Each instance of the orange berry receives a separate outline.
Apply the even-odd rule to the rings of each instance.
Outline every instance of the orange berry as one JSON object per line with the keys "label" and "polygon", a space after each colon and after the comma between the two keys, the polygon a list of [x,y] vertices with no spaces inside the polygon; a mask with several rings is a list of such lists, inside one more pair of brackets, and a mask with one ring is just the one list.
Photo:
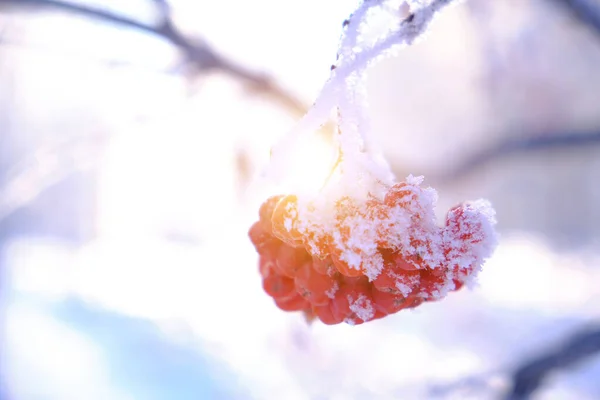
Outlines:
{"label": "orange berry", "polygon": [[260,223],[256,221],[251,227],[248,233],[249,237],[255,248],[257,252],[261,255],[269,257],[273,257],[277,252],[281,244],[281,241],[274,237],[263,229]]}
{"label": "orange berry", "polygon": [[314,270],[323,275],[332,276],[337,272],[332,260],[331,257],[329,257],[323,260],[319,259],[320,258],[313,257],[313,263],[312,265]]}
{"label": "orange berry", "polygon": [[282,198],[276,205],[273,211],[272,218],[272,231],[275,236],[287,244],[295,247],[303,245],[303,237],[297,228],[298,218],[297,197],[293,195],[289,195]]}
{"label": "orange berry", "polygon": [[303,239],[303,243],[307,251],[314,257],[321,259],[326,259],[329,255],[329,248],[331,241],[329,235],[323,232],[309,231],[305,233]]}
{"label": "orange berry", "polygon": [[259,211],[259,221],[264,230],[272,234],[272,219],[273,213],[275,208],[278,202],[285,196],[279,195],[275,196],[269,197],[266,201],[261,204]]}
{"label": "orange berry", "polygon": [[356,204],[354,200],[347,196],[345,196],[336,201],[335,205],[336,211],[336,219],[339,221],[343,221],[347,217],[355,214],[359,211],[359,207]]}
{"label": "orange berry", "polygon": [[331,259],[333,264],[338,271],[340,273],[345,276],[350,277],[358,277],[363,275],[363,272],[359,269],[354,268],[350,267],[346,261],[341,259],[342,255],[342,251],[333,245],[331,248]]}

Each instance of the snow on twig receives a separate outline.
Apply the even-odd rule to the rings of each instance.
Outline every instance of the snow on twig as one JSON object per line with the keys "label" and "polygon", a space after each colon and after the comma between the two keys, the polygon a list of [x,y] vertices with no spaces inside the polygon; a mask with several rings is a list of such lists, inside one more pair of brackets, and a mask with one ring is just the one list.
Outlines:
{"label": "snow on twig", "polygon": [[[365,110],[364,77],[366,70],[379,60],[404,46],[413,44],[420,36],[424,34],[437,13],[455,0],[410,1],[410,5],[426,4],[417,7],[404,16],[409,4],[405,1],[399,6],[393,6],[396,2],[388,0],[363,0],[356,10],[344,23],[344,29],[339,46],[337,63],[332,68],[330,77],[321,90],[313,105],[300,121],[272,150],[272,162],[266,174],[276,181],[282,181],[289,151],[300,136],[308,132],[315,132],[328,121],[333,110],[337,108],[339,129],[344,133],[339,135],[341,151],[359,167],[371,171],[375,179],[384,182],[390,178],[389,168],[368,143],[368,121]],[[376,29],[370,24],[375,13],[386,14],[391,22],[375,40],[369,40],[369,29]],[[370,158],[378,160],[379,166],[371,162],[365,162],[360,154],[368,151],[372,153]]]}

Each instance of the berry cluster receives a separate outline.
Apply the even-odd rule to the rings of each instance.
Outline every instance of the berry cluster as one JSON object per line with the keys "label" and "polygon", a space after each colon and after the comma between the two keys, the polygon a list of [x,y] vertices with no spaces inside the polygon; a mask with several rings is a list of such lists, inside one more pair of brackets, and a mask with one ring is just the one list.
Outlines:
{"label": "berry cluster", "polygon": [[423,178],[411,178],[390,187],[382,198],[371,196],[362,201],[346,197],[339,198],[328,207],[312,202],[303,203],[294,195],[271,197],[260,206],[259,220],[251,226],[249,236],[260,257],[259,265],[265,291],[272,297],[279,308],[286,311],[303,311],[309,318],[317,318],[326,324],[350,323],[359,324],[442,298],[451,291],[457,290],[474,277],[494,247],[494,214],[488,203],[482,201],[462,204],[448,211],[444,228],[436,225],[434,211],[436,195],[434,189],[420,187]]}

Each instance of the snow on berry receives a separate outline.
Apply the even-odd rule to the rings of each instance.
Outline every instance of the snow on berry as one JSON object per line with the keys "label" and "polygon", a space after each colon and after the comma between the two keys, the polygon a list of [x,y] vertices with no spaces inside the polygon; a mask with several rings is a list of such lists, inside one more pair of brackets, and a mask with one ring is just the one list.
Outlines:
{"label": "snow on berry", "polygon": [[[493,250],[496,243],[494,211],[486,201],[468,202],[454,207],[448,212],[444,226],[438,226],[435,220],[435,190],[421,187],[422,179],[409,176],[405,181],[391,186],[381,202],[374,201],[373,195],[362,202],[345,197],[327,202],[322,199],[302,199],[291,195],[270,197],[260,208],[259,221],[252,226],[248,234],[261,257],[260,268],[265,292],[275,300],[275,304],[284,311],[300,311],[327,324],[347,323],[357,325],[430,301],[437,301],[473,280]],[[318,237],[329,244],[328,249],[316,248],[307,237]],[[273,228],[270,234],[262,228],[270,218]],[[289,216],[289,223],[286,228],[285,219]],[[381,230],[382,223],[388,228]]]}
{"label": "snow on berry", "polygon": [[[365,71],[378,59],[400,45],[410,45],[423,33],[434,15],[454,0],[437,0],[410,3],[410,18],[400,19],[394,13],[393,1],[362,1],[346,23],[340,42],[336,65],[312,107],[292,131],[273,148],[267,176],[275,183],[284,186],[279,195],[268,198],[260,208],[258,221],[250,228],[249,235],[260,257],[259,268],[265,292],[274,299],[275,304],[284,311],[302,311],[309,322],[316,318],[327,324],[361,324],[431,301],[436,301],[472,282],[496,246],[494,210],[487,201],[464,202],[448,211],[444,225],[439,226],[435,218],[436,190],[422,186],[424,177],[409,176],[403,181],[397,183],[381,151],[370,140],[364,86]],[[334,136],[336,160],[310,190],[303,185],[294,186],[290,178],[305,172],[306,161],[317,154],[295,154],[302,147],[300,138],[317,132],[335,110],[338,134]],[[376,12],[387,13],[392,25],[386,32],[374,36],[369,23]]]}

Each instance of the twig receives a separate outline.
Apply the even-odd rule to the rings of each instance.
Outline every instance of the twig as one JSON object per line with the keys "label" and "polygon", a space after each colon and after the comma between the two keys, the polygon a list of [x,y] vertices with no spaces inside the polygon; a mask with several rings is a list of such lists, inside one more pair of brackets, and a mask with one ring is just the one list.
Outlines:
{"label": "twig", "polygon": [[588,328],[576,333],[572,336],[561,346],[551,350],[547,353],[535,358],[528,360],[518,367],[512,376],[513,385],[505,399],[508,400],[526,400],[541,386],[546,378],[552,373],[558,370],[568,368],[579,362],[583,361],[596,353],[600,353],[600,325],[596,325]]}
{"label": "twig", "polygon": [[443,181],[454,180],[462,177],[494,161],[511,155],[549,149],[556,149],[581,148],[592,145],[600,145],[600,131],[588,133],[567,133],[525,138],[513,138],[494,144],[490,147],[479,152],[468,158],[456,167],[450,168],[445,172],[441,174],[431,173],[430,175],[437,180]]}
{"label": "twig", "polygon": [[555,2],[568,9],[574,17],[591,29],[598,35],[600,35],[600,8],[596,7],[590,0],[554,0]]}
{"label": "twig", "polygon": [[37,6],[66,12],[106,22],[122,27],[144,32],[170,42],[184,53],[188,61],[193,64],[199,71],[206,72],[215,70],[225,73],[242,82],[253,92],[265,95],[281,105],[297,118],[303,115],[307,109],[307,105],[272,81],[267,75],[252,71],[223,57],[206,44],[199,41],[193,41],[180,32],[172,22],[168,5],[164,0],[152,0],[158,5],[162,21],[155,25],[146,24],[142,22],[94,7],[58,0],[0,0],[0,5],[9,4],[15,6]]}

